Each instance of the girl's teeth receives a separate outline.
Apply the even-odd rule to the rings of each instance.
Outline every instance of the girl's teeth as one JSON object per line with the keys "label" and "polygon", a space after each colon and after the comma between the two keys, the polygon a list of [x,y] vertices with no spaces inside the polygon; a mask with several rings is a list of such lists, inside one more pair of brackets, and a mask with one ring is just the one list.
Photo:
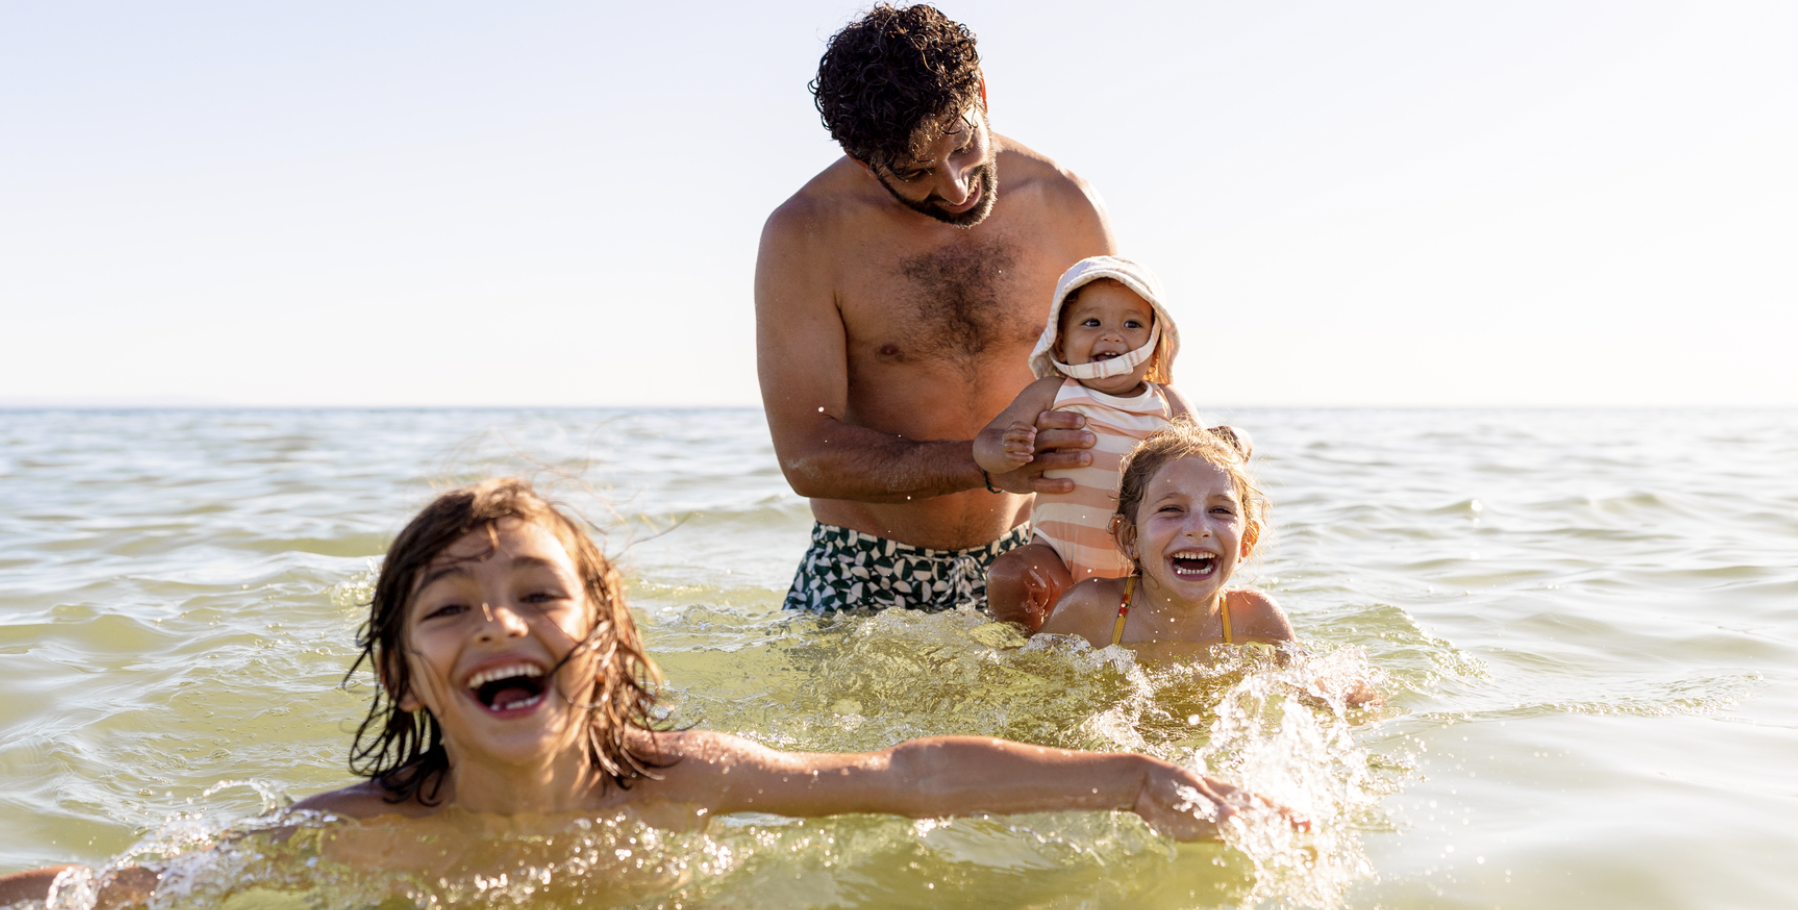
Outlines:
{"label": "girl's teeth", "polygon": [[498,680],[521,676],[534,678],[541,675],[540,669],[533,665],[525,664],[517,664],[483,671],[471,678],[467,684],[468,688],[478,688],[486,683]]}
{"label": "girl's teeth", "polygon": [[1210,574],[1215,568],[1215,557],[1210,555],[1200,555],[1198,556],[1175,556],[1174,561],[1174,570],[1176,574],[1185,577],[1195,577]]}

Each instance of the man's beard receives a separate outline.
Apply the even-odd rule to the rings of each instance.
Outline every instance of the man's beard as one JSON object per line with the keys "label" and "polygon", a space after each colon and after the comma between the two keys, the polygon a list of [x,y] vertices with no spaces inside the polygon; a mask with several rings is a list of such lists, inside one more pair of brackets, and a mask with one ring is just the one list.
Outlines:
{"label": "man's beard", "polygon": [[990,160],[974,173],[974,183],[980,194],[979,201],[967,211],[954,213],[943,210],[940,201],[933,201],[929,198],[921,202],[909,200],[898,193],[883,175],[876,175],[880,183],[898,202],[914,211],[955,227],[970,228],[985,220],[991,213],[996,201],[997,189],[996,166],[996,155]]}

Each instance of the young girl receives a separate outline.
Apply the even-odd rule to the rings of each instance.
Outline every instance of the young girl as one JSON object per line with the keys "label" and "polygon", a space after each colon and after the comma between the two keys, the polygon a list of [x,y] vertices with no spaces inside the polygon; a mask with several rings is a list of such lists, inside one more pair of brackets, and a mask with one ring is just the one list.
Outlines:
{"label": "young girl", "polygon": [[988,474],[1011,471],[1033,459],[1037,415],[1050,408],[1080,414],[1097,438],[1089,467],[1045,472],[1046,477],[1069,477],[1076,484],[1071,494],[1037,494],[1032,515],[1033,542],[997,557],[988,574],[988,611],[998,620],[1017,622],[1033,632],[1064,590],[1089,578],[1115,578],[1129,573],[1130,565],[1113,545],[1109,529],[1122,459],[1140,440],[1176,419],[1197,420],[1191,405],[1171,386],[1171,365],[1179,350],[1178,330],[1163,304],[1159,282],[1145,267],[1121,257],[1097,256],[1077,262],[1059,280],[1046,325],[1029,361],[1037,379],[977,436],[973,450],[976,461]]}
{"label": "young girl", "polygon": [[[1217,825],[1253,796],[1146,755],[1081,753],[977,737],[935,737],[863,754],[787,753],[721,732],[652,729],[654,667],[640,643],[615,571],[580,526],[517,479],[500,479],[448,492],[427,506],[396,538],[382,568],[359,644],[381,684],[354,741],[349,766],[366,781],[303,800],[295,808],[355,819],[380,817],[430,833],[428,848],[391,842],[392,825],[341,828],[325,845],[326,856],[348,862],[428,866],[479,855],[478,847],[453,848],[444,841],[449,811],[526,819],[621,814],[661,827],[694,827],[717,815],[751,811],[796,816],[878,812],[915,817],[1085,809],[1135,811],[1157,830],[1185,840],[1217,836]],[[0,904],[44,896],[59,869],[43,869],[0,878]],[[155,875],[139,868],[114,879],[115,896],[142,897]]]}
{"label": "young girl", "polygon": [[1280,642],[1293,639],[1291,624],[1272,598],[1257,590],[1225,588],[1237,566],[1253,553],[1265,530],[1266,502],[1249,475],[1241,452],[1217,433],[1179,421],[1147,438],[1131,453],[1123,471],[1112,531],[1118,549],[1132,564],[1126,578],[1085,580],[1067,592],[1041,627],[1041,632],[1080,635],[1097,647],[1123,643],[1139,650],[1180,650],[1213,643]]}

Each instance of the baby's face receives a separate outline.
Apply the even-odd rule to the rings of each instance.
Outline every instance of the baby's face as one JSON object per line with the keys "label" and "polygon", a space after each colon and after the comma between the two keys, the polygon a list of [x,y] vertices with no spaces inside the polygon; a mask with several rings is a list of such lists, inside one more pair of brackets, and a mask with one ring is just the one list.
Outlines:
{"label": "baby's face", "polygon": [[[1058,346],[1063,363],[1076,365],[1116,358],[1147,344],[1153,327],[1154,311],[1149,303],[1119,282],[1102,278],[1082,288],[1071,306],[1063,310],[1058,335]],[[1151,357],[1130,373],[1104,380],[1085,380],[1082,384],[1111,394],[1120,394],[1136,387],[1153,363]]]}

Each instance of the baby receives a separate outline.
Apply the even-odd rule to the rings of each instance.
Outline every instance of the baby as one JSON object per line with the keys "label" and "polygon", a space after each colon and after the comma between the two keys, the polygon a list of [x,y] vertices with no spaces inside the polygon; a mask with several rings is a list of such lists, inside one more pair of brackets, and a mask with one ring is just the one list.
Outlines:
{"label": "baby", "polygon": [[[976,437],[973,456],[983,471],[994,473],[1009,472],[1029,462],[1035,453],[1035,418],[1046,409],[1079,413],[1096,437],[1089,467],[1047,471],[1044,477],[1068,477],[1076,485],[1070,494],[1037,494],[1032,518],[1033,542],[997,557],[988,574],[988,610],[997,620],[1017,622],[1034,632],[1064,591],[1087,578],[1117,578],[1130,574],[1131,566],[1114,544],[1110,529],[1123,459],[1138,442],[1174,420],[1197,420],[1191,405],[1168,384],[1180,341],[1157,278],[1144,267],[1122,257],[1096,256],[1077,262],[1058,282],[1045,329],[1031,355],[1030,366],[1038,378]],[[1247,452],[1246,437],[1220,426],[1218,434]]]}

